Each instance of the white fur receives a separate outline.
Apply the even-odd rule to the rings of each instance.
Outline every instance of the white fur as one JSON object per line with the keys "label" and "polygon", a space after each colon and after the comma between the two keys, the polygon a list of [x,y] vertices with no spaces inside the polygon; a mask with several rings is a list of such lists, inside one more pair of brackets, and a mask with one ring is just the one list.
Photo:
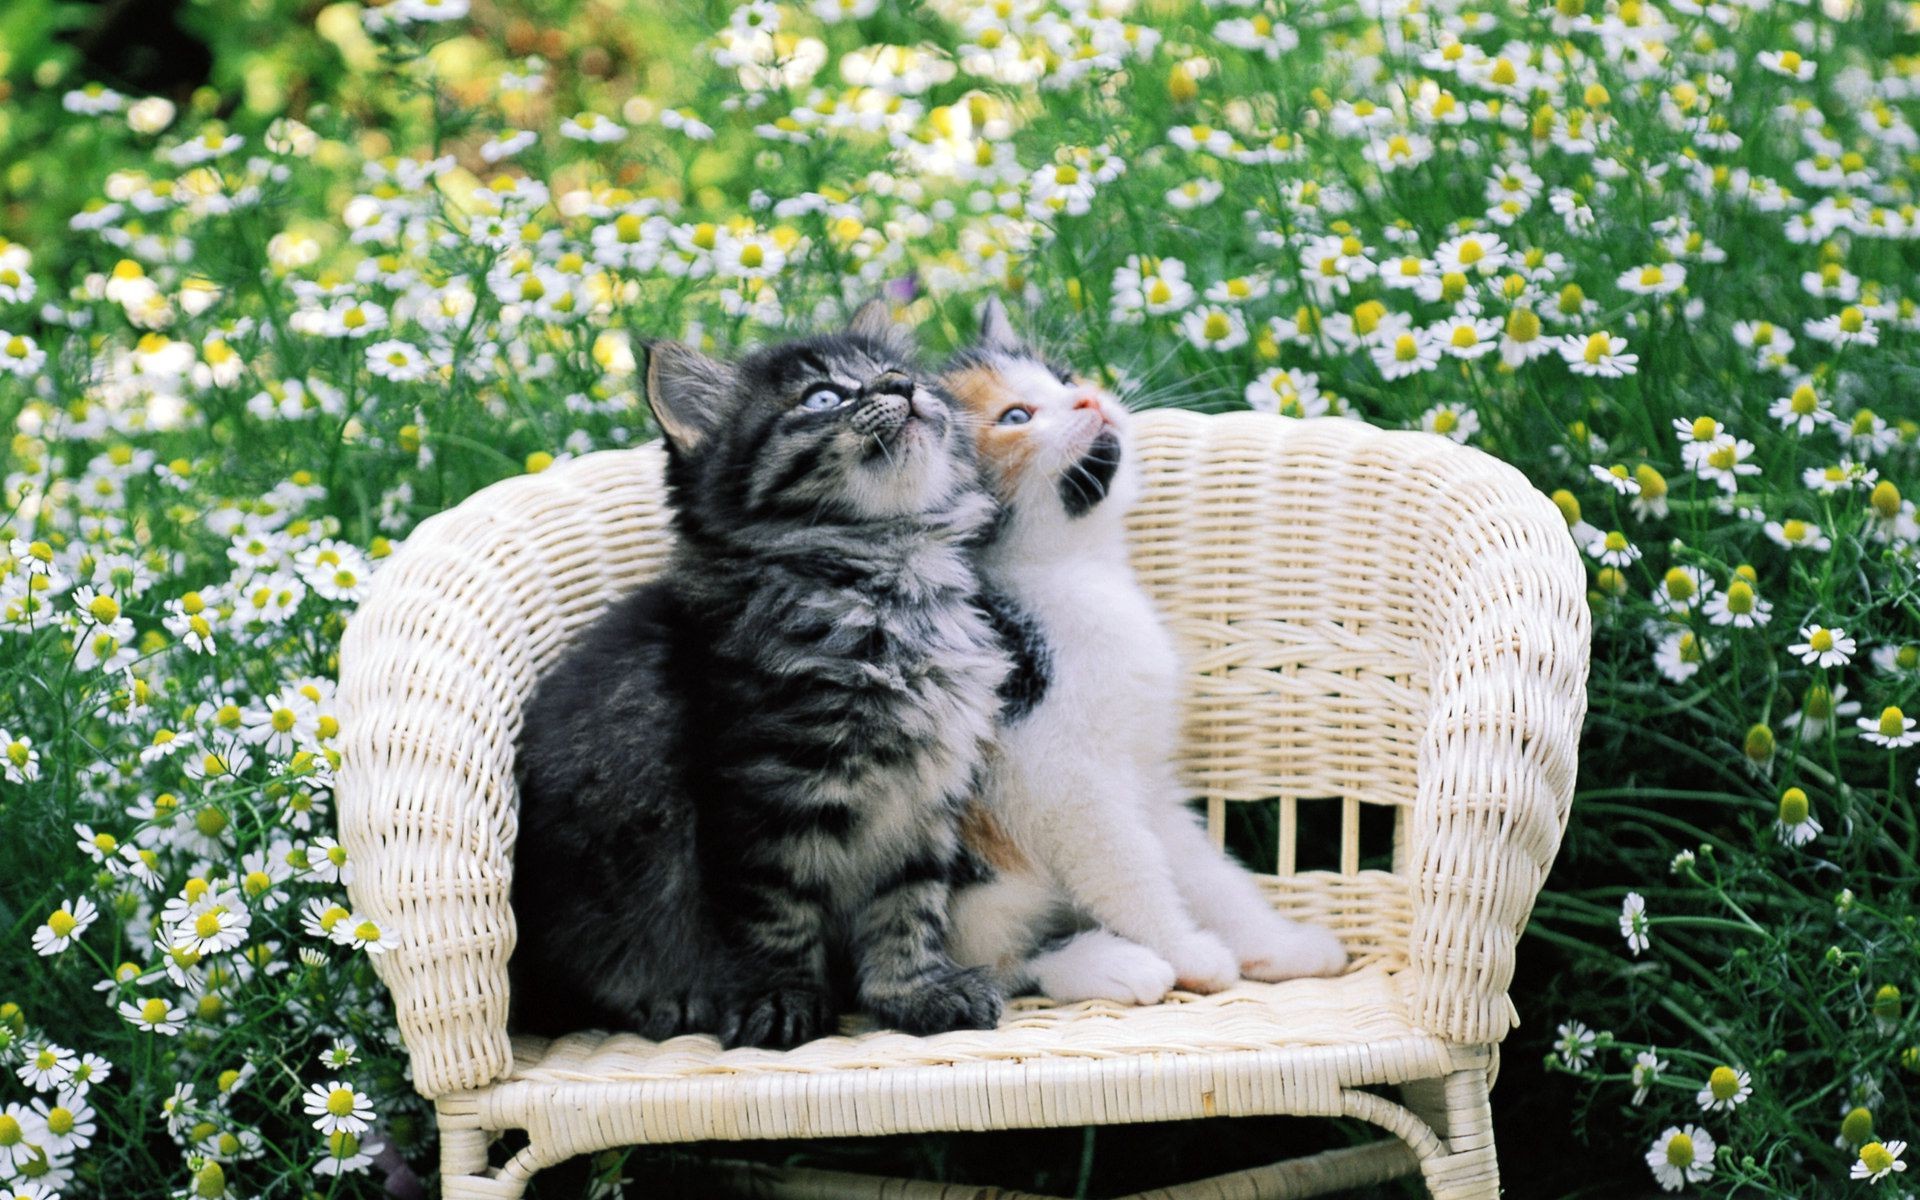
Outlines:
{"label": "white fur", "polygon": [[[1089,409],[1087,384],[1063,384],[1037,364],[1009,358],[1001,364],[1015,392],[1034,409],[1027,436],[1041,439],[1042,451],[1009,504],[1010,516],[983,565],[983,575],[1041,626],[1051,654],[1049,687],[1036,709],[1004,730],[985,796],[993,816],[1044,878],[1015,870],[964,890],[955,898],[955,957],[963,963],[1013,968],[1008,959],[1065,906],[1102,927],[1101,937],[1085,934],[1026,963],[1025,978],[1058,999],[1099,997],[1141,1003],[1156,1002],[1172,984],[1203,993],[1223,989],[1240,977],[1268,980],[1339,973],[1347,957],[1336,936],[1277,916],[1248,872],[1213,846],[1188,807],[1174,772],[1183,672],[1172,639],[1128,565],[1124,517],[1139,488],[1134,448],[1124,437],[1125,409],[1103,393]],[[1105,501],[1080,518],[1068,518],[1055,490],[1060,472],[1083,456],[1105,419],[1122,432],[1123,461]]]}

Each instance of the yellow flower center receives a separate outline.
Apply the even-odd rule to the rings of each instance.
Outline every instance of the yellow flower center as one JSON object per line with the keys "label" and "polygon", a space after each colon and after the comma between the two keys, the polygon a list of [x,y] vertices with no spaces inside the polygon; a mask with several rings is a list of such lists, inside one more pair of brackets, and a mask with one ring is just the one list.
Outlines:
{"label": "yellow flower center", "polygon": [[1418,356],[1418,343],[1414,336],[1404,332],[1397,337],[1394,346],[1394,354],[1397,361],[1403,362],[1414,361]]}
{"label": "yellow flower center", "polygon": [[1905,732],[1905,716],[1902,710],[1896,706],[1887,706],[1879,718],[1879,731],[1884,737],[1897,738]]}
{"label": "yellow flower center", "polygon": [[1581,353],[1585,361],[1590,364],[1597,364],[1611,352],[1611,338],[1606,332],[1599,332],[1589,336]]}
{"label": "yellow flower center", "polygon": [[71,1110],[63,1106],[55,1106],[49,1109],[44,1119],[49,1131],[56,1136],[63,1137],[71,1133],[75,1126],[75,1117]]}
{"label": "yellow flower center", "polygon": [[47,920],[47,924],[57,937],[64,938],[72,934],[78,924],[77,919],[64,908],[52,914]]}
{"label": "yellow flower center", "polygon": [[359,940],[371,942],[378,941],[380,937],[380,931],[377,925],[370,921],[363,921],[355,927],[354,936]]}
{"label": "yellow flower center", "polygon": [[1444,434],[1450,433],[1457,427],[1459,418],[1457,414],[1451,411],[1443,409],[1435,413],[1433,421],[1435,431]]}
{"label": "yellow flower center", "polygon": [[223,926],[221,915],[225,910],[223,906],[212,909],[199,915],[195,920],[194,929],[197,936],[202,939],[210,939],[221,933]]}
{"label": "yellow flower center", "polygon": [[1604,544],[1607,551],[1616,553],[1626,550],[1628,546],[1627,540],[1620,531],[1610,531],[1605,538]]}
{"label": "yellow flower center", "polygon": [[354,1112],[356,1098],[352,1088],[336,1088],[330,1091],[326,1101],[326,1111],[336,1117],[346,1117]]}
{"label": "yellow flower center", "polygon": [[1170,285],[1163,280],[1156,278],[1148,288],[1146,294],[1149,301],[1156,304],[1164,304],[1171,300],[1173,294]]}
{"label": "yellow flower center", "polygon": [[1478,335],[1472,325],[1463,323],[1455,327],[1450,337],[1450,344],[1457,349],[1466,349],[1477,345],[1479,341]]}
{"label": "yellow flower center", "polygon": [[1647,266],[1640,271],[1639,282],[1641,286],[1648,287],[1658,286],[1664,279],[1664,272],[1657,266]]}
{"label": "yellow flower center", "polygon": [[1676,1169],[1692,1166],[1694,1158],[1694,1147],[1692,1139],[1686,1133],[1676,1133],[1667,1143],[1665,1157],[1668,1164]]}
{"label": "yellow flower center", "polygon": [[1673,600],[1683,602],[1692,598],[1696,593],[1696,588],[1691,576],[1681,568],[1672,568],[1663,576],[1668,596]]}
{"label": "yellow flower center", "polygon": [[1220,340],[1227,336],[1232,328],[1229,319],[1223,312],[1212,312],[1205,318],[1203,329],[1203,335],[1210,340]]}
{"label": "yellow flower center", "polygon": [[1712,467],[1722,470],[1732,469],[1738,462],[1737,447],[1730,445],[1723,445],[1714,448],[1707,454],[1707,461]]}
{"label": "yellow flower center", "polygon": [[356,1135],[344,1130],[339,1130],[328,1136],[328,1148],[331,1156],[342,1159],[351,1158],[359,1152],[360,1142]]}
{"label": "yellow flower center", "polygon": [[119,617],[120,607],[112,597],[103,594],[95,597],[88,606],[89,613],[101,624],[110,624]]}
{"label": "yellow flower center", "polygon": [[[195,827],[203,836],[214,837],[219,835],[227,828],[229,820],[224,811],[217,807],[209,806],[198,810],[194,816]],[[208,774],[224,773],[210,770]]]}
{"label": "yellow flower center", "polygon": [[1860,333],[1864,327],[1866,317],[1860,308],[1849,306],[1840,313],[1839,325],[1842,330],[1848,333]]}
{"label": "yellow flower center", "polygon": [[1782,524],[1782,533],[1787,541],[1796,543],[1806,539],[1808,531],[1806,523],[1797,519],[1790,519]]}
{"label": "yellow flower center", "polygon": [[1737,580],[1731,583],[1727,591],[1727,610],[1740,615],[1752,614],[1755,607],[1755,597],[1752,588],[1743,581]]}
{"label": "yellow flower center", "polygon": [[1739,1090],[1739,1082],[1737,1074],[1729,1067],[1723,1065],[1715,1068],[1710,1075],[1708,1084],[1710,1092],[1717,1101],[1724,1102],[1733,1098]]}
{"label": "yellow flower center", "polygon": [[0,1147],[8,1147],[20,1144],[24,1137],[24,1131],[16,1118],[5,1114],[0,1114]]}
{"label": "yellow flower center", "polygon": [[741,249],[740,260],[742,267],[751,269],[761,267],[765,261],[765,251],[758,243],[749,243]]}
{"label": "yellow flower center", "polygon": [[1784,70],[1791,73],[1797,73],[1802,65],[1803,60],[1801,55],[1795,50],[1787,50],[1782,52],[1779,58],[1780,67]]}
{"label": "yellow flower center", "polygon": [[1859,1161],[1866,1166],[1870,1173],[1877,1174],[1890,1170],[1895,1162],[1893,1155],[1880,1142],[1871,1142],[1862,1147],[1859,1154]]}
{"label": "yellow flower center", "polygon": [[1810,648],[1818,652],[1824,653],[1833,649],[1834,639],[1830,631],[1823,628],[1817,628],[1809,639]]}
{"label": "yellow flower center", "polygon": [[1515,342],[1528,343],[1537,339],[1540,334],[1542,326],[1539,317],[1528,309],[1517,309],[1510,313],[1506,326],[1506,335]]}
{"label": "yellow flower center", "polygon": [[150,998],[142,1002],[139,1010],[143,1021],[149,1024],[157,1024],[163,1022],[169,1014],[168,1004],[164,1000],[157,998]]}

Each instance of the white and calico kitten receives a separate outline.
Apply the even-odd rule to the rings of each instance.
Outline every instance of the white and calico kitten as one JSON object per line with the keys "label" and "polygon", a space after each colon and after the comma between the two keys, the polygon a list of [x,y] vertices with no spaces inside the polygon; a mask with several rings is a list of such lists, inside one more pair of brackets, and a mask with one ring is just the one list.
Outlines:
{"label": "white and calico kitten", "polygon": [[1212,845],[1187,804],[1174,769],[1183,673],[1172,640],[1130,568],[1124,519],[1140,488],[1123,406],[1103,389],[1051,366],[1015,336],[1002,305],[992,300],[983,319],[981,342],[947,369],[943,382],[973,421],[983,470],[1004,511],[995,536],[983,552],[982,573],[1017,661],[985,787],[962,828],[977,870],[953,895],[952,951],[958,963],[993,967],[1012,991],[1037,990],[1061,1002],[1098,998],[1154,1004],[1175,986],[1203,993],[1225,989],[1241,977],[1267,981],[1340,973],[1348,956],[1334,934],[1279,917],[1250,873]]}

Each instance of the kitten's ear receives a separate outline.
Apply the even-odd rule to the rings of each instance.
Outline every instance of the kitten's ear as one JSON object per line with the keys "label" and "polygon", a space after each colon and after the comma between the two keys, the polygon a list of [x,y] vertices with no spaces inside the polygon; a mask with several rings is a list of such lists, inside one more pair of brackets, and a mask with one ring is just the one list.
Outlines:
{"label": "kitten's ear", "polygon": [[848,332],[878,341],[903,358],[911,358],[916,350],[916,342],[911,330],[893,318],[890,304],[881,297],[866,301],[855,313],[848,326]]}
{"label": "kitten's ear", "polygon": [[1012,324],[1007,308],[998,296],[992,296],[986,301],[981,312],[979,342],[983,347],[1006,350],[1019,349],[1022,343]]}
{"label": "kitten's ear", "polygon": [[655,341],[647,347],[646,390],[649,405],[665,436],[677,451],[688,453],[697,450],[712,431],[721,408],[735,383],[733,368],[677,341]]}

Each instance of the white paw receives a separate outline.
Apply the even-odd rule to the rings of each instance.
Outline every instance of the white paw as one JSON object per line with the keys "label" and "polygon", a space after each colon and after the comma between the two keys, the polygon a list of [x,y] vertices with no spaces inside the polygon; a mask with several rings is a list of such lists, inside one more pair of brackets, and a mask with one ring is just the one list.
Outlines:
{"label": "white paw", "polygon": [[1168,960],[1174,969],[1178,986],[1185,990],[1203,993],[1217,992],[1230,987],[1240,978],[1237,956],[1225,943],[1211,933],[1199,932],[1169,947]]}
{"label": "white paw", "polygon": [[1241,972],[1247,979],[1274,982],[1295,978],[1338,975],[1344,970],[1348,957],[1345,948],[1335,935],[1319,927],[1275,918],[1233,939],[1239,954]]}
{"label": "white paw", "polygon": [[1175,969],[1152,951],[1102,929],[1079,934],[1060,948],[1036,957],[1028,966],[1041,993],[1061,1003],[1098,999],[1145,1005],[1159,1002],[1175,985]]}

